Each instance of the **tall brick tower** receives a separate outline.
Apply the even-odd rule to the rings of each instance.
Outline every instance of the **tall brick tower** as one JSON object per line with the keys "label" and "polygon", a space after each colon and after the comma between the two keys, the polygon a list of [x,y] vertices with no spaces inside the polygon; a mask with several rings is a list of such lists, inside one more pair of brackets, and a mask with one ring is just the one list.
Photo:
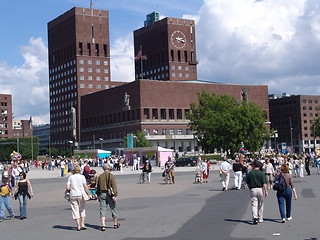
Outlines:
{"label": "tall brick tower", "polygon": [[89,8],[85,8],[75,7],[56,18],[48,23],[48,40],[49,62],[50,111],[50,124],[51,146],[60,149],[69,149],[69,147],[77,147],[80,133],[80,102],[81,96],[112,87],[110,77],[110,61],[109,20],[108,11]]}
{"label": "tall brick tower", "polygon": [[169,17],[159,20],[159,13],[153,12],[147,16],[144,27],[134,31],[134,47],[136,56],[135,67],[135,78],[139,79],[164,80],[168,81],[172,80],[176,81],[187,80],[197,80],[197,66],[196,51],[195,28],[195,21],[191,20],[175,18],[169,18]]}

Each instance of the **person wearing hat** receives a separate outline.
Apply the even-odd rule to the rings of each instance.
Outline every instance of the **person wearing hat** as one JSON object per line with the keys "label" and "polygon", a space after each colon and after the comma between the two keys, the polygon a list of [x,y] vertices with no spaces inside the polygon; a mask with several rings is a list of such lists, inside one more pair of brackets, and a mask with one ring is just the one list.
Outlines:
{"label": "person wearing hat", "polygon": [[87,194],[87,196],[90,196],[89,188],[88,188],[85,177],[81,174],[81,168],[78,164],[73,167],[73,175],[69,176],[66,188],[67,191],[70,191],[70,201],[73,219],[76,221],[77,229],[77,231],[84,230],[86,230],[85,221],[85,215],[86,217],[85,208],[85,201],[84,194]]}
{"label": "person wearing hat", "polygon": [[118,193],[117,187],[114,175],[110,173],[110,168],[111,168],[110,164],[105,164],[103,167],[104,172],[99,176],[97,186],[97,190],[96,192],[98,196],[98,199],[100,203],[100,214],[101,224],[102,224],[100,228],[101,232],[106,230],[106,218],[107,206],[109,205],[111,212],[114,224],[114,228],[116,229],[120,227],[120,222],[119,224],[118,219],[116,205]]}

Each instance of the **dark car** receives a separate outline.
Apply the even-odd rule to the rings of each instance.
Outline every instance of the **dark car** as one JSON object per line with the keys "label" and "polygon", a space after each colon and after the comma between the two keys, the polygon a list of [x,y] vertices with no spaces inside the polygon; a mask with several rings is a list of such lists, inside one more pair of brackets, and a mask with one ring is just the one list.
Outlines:
{"label": "dark car", "polygon": [[196,166],[197,164],[197,163],[196,159],[191,158],[187,157],[183,158],[180,158],[175,161],[175,166],[179,167],[180,166]]}

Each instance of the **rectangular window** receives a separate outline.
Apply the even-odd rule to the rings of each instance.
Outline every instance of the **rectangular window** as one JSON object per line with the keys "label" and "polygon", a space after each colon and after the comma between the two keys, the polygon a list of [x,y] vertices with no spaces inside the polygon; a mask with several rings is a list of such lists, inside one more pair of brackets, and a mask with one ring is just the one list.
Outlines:
{"label": "rectangular window", "polygon": [[105,44],[103,45],[104,57],[107,57],[107,52],[108,54],[107,49],[107,45]]}
{"label": "rectangular window", "polygon": [[88,80],[92,80],[92,76],[88,76]]}
{"label": "rectangular window", "polygon": [[80,84],[80,88],[84,88],[84,84]]}
{"label": "rectangular window", "polygon": [[177,109],[177,119],[182,119],[182,109]]}
{"label": "rectangular window", "polygon": [[88,88],[92,89],[93,87],[93,85],[92,84],[88,84]]}
{"label": "rectangular window", "polygon": [[79,54],[79,55],[83,55],[83,49],[82,42],[79,42],[79,52],[78,50]]}
{"label": "rectangular window", "polygon": [[88,72],[92,72],[92,68],[88,68]]}
{"label": "rectangular window", "polygon": [[104,65],[107,66],[108,65],[108,61],[104,61]]}
{"label": "rectangular window", "polygon": [[182,135],[182,129],[178,129],[177,133],[178,135]]}
{"label": "rectangular window", "polygon": [[80,80],[84,80],[84,76],[82,74],[80,77]]}
{"label": "rectangular window", "polygon": [[162,135],[166,135],[166,129],[162,129]]}
{"label": "rectangular window", "polygon": [[185,109],[184,111],[184,115],[185,119],[187,119],[187,115],[190,113],[190,109]]}
{"label": "rectangular window", "polygon": [[175,133],[174,129],[170,129],[170,135],[174,135]]}
{"label": "rectangular window", "polygon": [[96,71],[96,73],[100,73],[100,68],[97,68]]}
{"label": "rectangular window", "polygon": [[100,60],[96,60],[96,65],[100,65]]}
{"label": "rectangular window", "polygon": [[79,64],[84,64],[84,60],[82,59],[80,59],[79,62]]}
{"label": "rectangular window", "polygon": [[184,51],[184,58],[185,62],[188,62],[188,56],[187,51]]}
{"label": "rectangular window", "polygon": [[100,76],[96,76],[96,80],[99,81],[101,80],[101,77]]}
{"label": "rectangular window", "polygon": [[87,52],[88,56],[91,56],[91,44],[89,43],[87,43]]}
{"label": "rectangular window", "polygon": [[186,129],[186,135],[191,135],[192,133],[191,129]]}
{"label": "rectangular window", "polygon": [[144,118],[146,119],[150,119],[150,112],[148,108],[145,108],[144,111]]}
{"label": "rectangular window", "polygon": [[101,85],[99,84],[95,87],[97,87],[97,89],[101,89]]}
{"label": "rectangular window", "polygon": [[104,69],[104,73],[108,73],[108,69]]}
{"label": "rectangular window", "polygon": [[161,119],[166,119],[166,109],[161,109],[160,112],[161,115]]}
{"label": "rectangular window", "polygon": [[181,62],[181,51],[179,50],[177,51],[178,55],[178,62]]}
{"label": "rectangular window", "polygon": [[105,87],[105,89],[109,89],[109,85],[105,85],[104,89]]}
{"label": "rectangular window", "polygon": [[169,119],[174,119],[174,109],[169,109]]}
{"label": "rectangular window", "polygon": [[152,119],[158,119],[158,109],[152,109]]}
{"label": "rectangular window", "polygon": [[79,67],[79,72],[84,72],[84,68],[82,66],[80,69]]}
{"label": "rectangular window", "polygon": [[171,50],[170,54],[171,58],[172,63],[174,60],[174,50]]}

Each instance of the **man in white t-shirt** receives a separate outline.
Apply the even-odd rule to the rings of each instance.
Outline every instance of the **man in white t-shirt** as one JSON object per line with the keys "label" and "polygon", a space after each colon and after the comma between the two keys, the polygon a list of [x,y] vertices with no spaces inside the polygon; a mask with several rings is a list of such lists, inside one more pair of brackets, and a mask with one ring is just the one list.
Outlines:
{"label": "man in white t-shirt", "polygon": [[66,164],[64,160],[63,160],[60,162],[61,176],[62,177],[66,176],[65,175],[65,166]]}
{"label": "man in white t-shirt", "polygon": [[220,168],[220,180],[222,184],[223,188],[222,191],[226,191],[228,188],[229,181],[230,177],[231,166],[229,162],[228,162],[226,158],[225,158],[223,162],[221,163]]}

